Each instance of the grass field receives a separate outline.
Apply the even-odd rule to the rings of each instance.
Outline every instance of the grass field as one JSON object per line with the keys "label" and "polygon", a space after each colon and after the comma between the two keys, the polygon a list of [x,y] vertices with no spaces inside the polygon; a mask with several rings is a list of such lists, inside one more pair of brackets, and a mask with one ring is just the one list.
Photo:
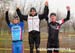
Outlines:
{"label": "grass field", "polygon": [[[60,48],[70,48],[72,50],[60,50],[60,53],[75,53],[75,40],[74,42],[75,38],[75,34],[73,33],[67,33],[63,34],[65,33],[60,33],[59,36],[60,43],[58,44],[60,44]],[[5,34],[1,35],[0,36],[0,53],[11,53],[11,43],[12,45],[11,39],[11,35]],[[48,34],[43,32],[41,34],[41,41],[40,48],[46,48],[47,44],[46,46],[47,43],[47,40]],[[24,36],[23,35],[24,44],[23,42],[24,48],[24,53],[29,53],[29,49],[28,38],[28,34],[26,32]],[[41,53],[45,53],[47,52],[43,50],[42,52],[41,50]],[[35,48],[34,51],[35,53]]]}

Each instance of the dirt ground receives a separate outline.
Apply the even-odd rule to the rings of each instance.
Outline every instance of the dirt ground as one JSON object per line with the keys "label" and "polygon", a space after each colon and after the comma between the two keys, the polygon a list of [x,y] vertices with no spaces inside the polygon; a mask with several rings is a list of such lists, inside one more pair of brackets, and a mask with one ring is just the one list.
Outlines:
{"label": "dirt ground", "polygon": [[[60,48],[68,48],[72,50],[68,51],[63,51],[65,50],[61,51],[60,49],[60,53],[75,53],[75,40],[74,42],[75,38],[75,34],[73,33],[60,33],[59,35],[59,39],[60,43],[58,44],[60,44]],[[11,53],[11,46],[12,44],[11,39],[11,35],[5,35],[7,34],[3,35],[0,35],[0,53]],[[46,33],[41,33],[41,39],[40,48],[46,48],[47,44],[47,42],[48,34]],[[29,49],[28,38],[28,34],[26,32],[25,35],[23,37],[24,42],[23,43],[24,49],[24,53],[29,53]],[[46,51],[40,51],[40,53],[46,53]],[[34,49],[34,53],[37,53],[35,51]]]}

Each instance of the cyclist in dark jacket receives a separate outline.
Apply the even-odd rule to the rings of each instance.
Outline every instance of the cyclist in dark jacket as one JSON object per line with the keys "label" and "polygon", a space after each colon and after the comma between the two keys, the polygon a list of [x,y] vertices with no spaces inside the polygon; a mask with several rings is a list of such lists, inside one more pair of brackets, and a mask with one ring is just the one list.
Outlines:
{"label": "cyclist in dark jacket", "polygon": [[40,15],[37,13],[35,8],[33,6],[30,10],[30,14],[28,15],[22,15],[18,7],[17,10],[16,10],[19,17],[22,18],[24,19],[22,20],[27,20],[28,22],[28,26],[29,38],[30,52],[31,53],[33,53],[34,46],[35,44],[36,52],[37,53],[39,53],[39,50],[38,49],[40,45],[40,20],[41,20],[47,17],[48,13],[47,12],[49,11],[45,10],[48,8],[47,1],[45,4],[44,13]]}
{"label": "cyclist in dark jacket", "polygon": [[[48,50],[50,49],[54,49],[52,48],[56,49],[53,51],[55,53],[59,53],[59,50],[56,50],[57,49],[59,48],[59,40],[58,36],[59,34],[59,30],[62,24],[63,24],[70,19],[70,7],[68,5],[66,9],[67,9],[67,17],[58,21],[56,21],[56,17],[57,19],[56,15],[57,17],[56,13],[51,13],[50,16],[51,21],[49,22],[48,23],[48,38],[47,49],[47,53],[52,53],[52,51],[53,50]],[[47,8],[47,10],[48,10],[48,9]],[[48,19],[47,18],[47,20],[48,20]]]}

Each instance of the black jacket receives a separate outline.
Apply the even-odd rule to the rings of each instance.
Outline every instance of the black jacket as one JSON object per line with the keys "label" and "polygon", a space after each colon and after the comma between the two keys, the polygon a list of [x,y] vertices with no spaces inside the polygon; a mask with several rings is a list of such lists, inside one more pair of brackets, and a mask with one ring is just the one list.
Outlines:
{"label": "black jacket", "polygon": [[51,41],[54,42],[52,41],[57,42],[59,38],[58,39],[59,31],[59,30],[62,24],[63,24],[70,19],[70,11],[67,11],[67,17],[64,19],[58,20],[60,21],[52,22],[48,23],[48,28],[49,38],[48,36],[49,41]]}

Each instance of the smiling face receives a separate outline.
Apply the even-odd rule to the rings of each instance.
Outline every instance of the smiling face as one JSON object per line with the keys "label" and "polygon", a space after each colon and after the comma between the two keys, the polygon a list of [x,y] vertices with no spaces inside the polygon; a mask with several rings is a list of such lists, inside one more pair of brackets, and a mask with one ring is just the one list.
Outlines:
{"label": "smiling face", "polygon": [[56,22],[56,14],[55,13],[51,13],[50,17],[52,22]]}
{"label": "smiling face", "polygon": [[13,24],[18,24],[19,23],[19,19],[18,18],[14,18],[12,21]]}
{"label": "smiling face", "polygon": [[30,13],[33,17],[36,13],[36,9],[35,8],[31,8],[30,11]]}
{"label": "smiling face", "polygon": [[52,22],[56,22],[56,16],[52,15],[53,16],[50,16]]}

